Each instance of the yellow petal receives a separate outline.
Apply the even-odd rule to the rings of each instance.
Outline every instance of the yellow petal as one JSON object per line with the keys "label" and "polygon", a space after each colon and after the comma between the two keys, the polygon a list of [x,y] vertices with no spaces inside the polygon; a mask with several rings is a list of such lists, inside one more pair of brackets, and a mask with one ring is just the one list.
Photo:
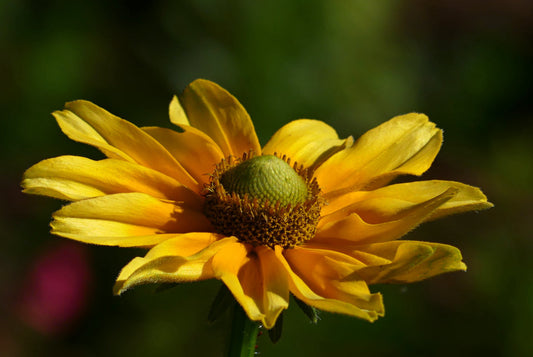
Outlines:
{"label": "yellow petal", "polygon": [[263,290],[260,285],[261,278],[260,269],[260,264],[257,258],[254,254],[249,255],[252,246],[236,243],[227,246],[219,251],[213,259],[212,264],[213,269],[217,278],[223,281],[247,314],[250,319],[254,321],[260,321],[264,319],[262,300]]}
{"label": "yellow petal", "polygon": [[264,316],[263,324],[268,329],[274,327],[276,321],[283,310],[288,308],[289,300],[289,286],[288,277],[282,265],[279,261],[275,253],[272,249],[265,247],[257,247],[256,252],[261,265],[261,270],[264,289],[263,298]]}
{"label": "yellow petal", "polygon": [[331,251],[335,251],[349,256],[353,258],[363,266],[376,265],[383,265],[391,262],[385,258],[381,257],[359,250],[358,249],[361,245],[356,242],[351,242],[344,240],[335,240],[331,240],[323,241],[317,241],[313,240],[305,243],[304,247],[310,249],[326,250]]}
{"label": "yellow petal", "polygon": [[238,157],[251,150],[260,153],[261,149],[253,124],[248,114],[241,104],[229,93],[215,83],[205,80],[200,79],[191,83],[184,91],[180,97],[180,101],[191,124],[211,137],[219,146],[226,157],[232,155]]}
{"label": "yellow petal", "polygon": [[131,288],[140,285],[150,283],[175,283],[195,281],[213,278],[213,272],[210,266],[210,261],[214,254],[226,244],[233,242],[233,238],[220,239],[219,235],[211,233],[190,233],[178,235],[157,245],[148,252],[144,258],[138,257],[134,259],[123,268],[118,277],[114,287],[114,292],[118,295]]}
{"label": "yellow petal", "polygon": [[189,174],[201,185],[209,183],[209,176],[214,170],[216,165],[225,157],[213,140],[201,131],[190,126],[182,126],[183,132],[177,132],[169,129],[156,127],[146,127],[142,129],[154,138],[167,149]]}
{"label": "yellow petal", "polygon": [[357,274],[366,280],[369,284],[382,283],[409,283],[425,279],[442,273],[460,270],[466,270],[466,266],[462,261],[462,257],[460,251],[455,247],[443,244],[425,242],[409,241],[396,241],[392,242],[378,243],[359,247],[357,249],[383,258],[389,260],[390,263],[375,265],[358,270]]}
{"label": "yellow petal", "polygon": [[310,167],[314,168],[319,165],[329,157],[338,151],[352,144],[353,140],[351,137],[347,139],[340,139],[334,129],[330,126],[321,121],[305,119],[300,119],[289,123],[278,130],[272,137],[263,149],[263,155],[271,155],[275,153],[287,155],[293,163],[295,162],[307,168]]}
{"label": "yellow petal", "polygon": [[367,223],[379,223],[396,219],[404,212],[419,204],[432,199],[448,189],[452,188],[458,191],[455,195],[436,209],[429,218],[434,219],[451,214],[474,210],[490,208],[492,204],[488,202],[486,196],[477,188],[457,182],[433,180],[404,183],[386,186],[372,191],[361,191],[344,194],[328,201],[328,205],[323,208],[322,213],[325,217],[325,220],[329,220],[328,215],[334,212],[336,217],[356,213]]}
{"label": "yellow petal", "polygon": [[187,117],[183,108],[179,102],[177,96],[173,96],[173,97],[169,106],[169,113],[170,121],[175,124],[179,126],[184,125],[190,125],[190,123]]}
{"label": "yellow petal", "polygon": [[398,175],[405,174],[420,175],[428,169],[440,149],[442,138],[442,133],[425,115],[413,113],[396,117],[371,130],[362,136],[350,147],[337,153],[324,162],[314,173],[323,191],[334,195],[335,191],[368,189],[380,187],[388,182]]}
{"label": "yellow petal", "polygon": [[117,117],[90,102],[80,100],[67,103],[64,111],[57,111],[53,113],[63,132],[70,138],[76,141],[92,145],[102,150],[107,156],[136,163],[163,173],[174,178],[187,187],[194,188],[199,185],[172,156],[165,148],[149,135],[133,124]]}
{"label": "yellow petal", "polygon": [[307,304],[326,311],[346,314],[367,320],[372,322],[384,314],[384,309],[381,294],[370,294],[365,282],[360,279],[354,278],[353,272],[361,268],[361,263],[343,254],[324,250],[314,250],[297,247],[293,249],[285,250],[283,256],[280,250],[275,251],[289,276],[290,290],[295,296]]}
{"label": "yellow petal", "polygon": [[227,245],[213,257],[212,266],[216,277],[224,282],[252,321],[261,321],[267,329],[272,328],[280,313],[288,307],[289,290],[287,277],[272,249],[263,246],[252,249],[251,246],[239,243]]}
{"label": "yellow petal", "polygon": [[[70,139],[97,147],[99,149],[108,157],[126,160],[132,162],[136,161],[125,152],[111,144],[104,136],[106,134],[102,134],[89,123],[71,111],[70,110],[54,111],[53,115],[64,134],[66,134]],[[84,105],[88,105],[88,102],[84,101],[79,101]],[[106,113],[110,116],[113,114]]]}
{"label": "yellow petal", "polygon": [[326,243],[327,241],[336,239],[362,243],[380,242],[397,239],[406,234],[413,229],[427,218],[439,207],[452,198],[457,194],[457,189],[453,188],[449,189],[433,198],[404,210],[396,215],[393,220],[380,223],[370,223],[366,222],[356,213],[352,213],[345,217],[344,214],[336,212],[323,218],[319,223],[318,231],[313,241],[317,243]]}
{"label": "yellow petal", "polygon": [[359,307],[367,310],[373,308],[373,304],[371,295],[365,282],[361,280],[353,279],[348,278],[356,271],[364,267],[363,263],[347,255],[334,251],[323,249],[314,249],[307,247],[296,247],[293,249],[289,249],[284,252],[284,256],[294,272],[315,292],[322,296],[335,299],[349,302]]}
{"label": "yellow petal", "polygon": [[44,160],[33,166],[26,171],[23,178],[22,185],[25,193],[39,194],[67,200],[77,200],[101,196],[115,193],[138,192],[145,193],[157,198],[186,202],[191,206],[200,209],[202,202],[201,197],[191,191],[180,184],[174,179],[159,172],[134,163],[115,159],[108,159],[97,161],[82,157],[74,156],[63,156]]}
{"label": "yellow petal", "polygon": [[138,246],[151,246],[169,238],[163,233],[177,233],[210,231],[212,229],[210,223],[200,211],[169,201],[163,201],[141,193],[118,193],[79,201],[69,204],[53,214],[54,221],[51,223],[53,235],[54,234],[88,243],[104,245],[116,245],[125,247]]}

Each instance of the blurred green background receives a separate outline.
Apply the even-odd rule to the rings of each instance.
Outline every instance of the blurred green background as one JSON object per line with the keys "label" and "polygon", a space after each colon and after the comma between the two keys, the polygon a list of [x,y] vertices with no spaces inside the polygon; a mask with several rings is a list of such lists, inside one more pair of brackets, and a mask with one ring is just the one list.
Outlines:
{"label": "blurred green background", "polygon": [[72,99],[87,99],[138,125],[168,126],[167,107],[172,96],[197,77],[213,80],[232,92],[249,111],[263,144],[277,128],[295,118],[317,118],[334,126],[342,136],[359,135],[395,115],[413,111],[424,112],[445,131],[445,144],[433,167],[422,177],[455,180],[481,187],[496,207],[488,211],[461,215],[423,225],[409,235],[409,239],[436,241],[459,246],[469,269],[467,273],[453,273],[410,285],[373,286],[371,290],[384,292],[387,316],[374,323],[322,312],[319,325],[312,325],[294,305],[285,316],[283,338],[274,346],[264,334],[259,340],[261,356],[533,356],[533,244],[532,240],[533,118],[531,91],[533,80],[533,3],[529,0],[366,1],[362,0],[228,1],[203,0],[187,1],[56,1],[4,0],[0,2],[0,26],[1,200],[0,229],[3,243],[0,253],[0,356],[222,356],[229,325],[229,316],[210,326],[206,322],[207,311],[220,283],[216,281],[187,284],[159,293],[152,287],[141,287],[120,297],[111,296],[113,283],[122,266],[142,251],[81,245],[48,234],[49,215],[63,203],[49,199],[21,195],[19,185],[23,170],[42,159],[69,153],[101,158],[97,150],[70,141],[62,134],[50,114]]}

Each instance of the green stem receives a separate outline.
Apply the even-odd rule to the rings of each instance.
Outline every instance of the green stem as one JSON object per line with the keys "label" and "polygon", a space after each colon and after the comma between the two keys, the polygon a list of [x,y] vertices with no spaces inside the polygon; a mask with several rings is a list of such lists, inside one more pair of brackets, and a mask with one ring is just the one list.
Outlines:
{"label": "green stem", "polygon": [[240,305],[236,303],[233,310],[233,318],[228,356],[229,357],[253,357],[255,353],[256,342],[260,325],[256,322],[250,320]]}

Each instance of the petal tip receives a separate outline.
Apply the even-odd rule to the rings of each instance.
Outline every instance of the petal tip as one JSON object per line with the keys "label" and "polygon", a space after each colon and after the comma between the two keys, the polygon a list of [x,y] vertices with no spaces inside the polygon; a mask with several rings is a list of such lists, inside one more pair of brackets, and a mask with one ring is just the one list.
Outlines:
{"label": "petal tip", "polygon": [[117,280],[117,281],[113,287],[113,295],[118,296],[122,295],[127,289],[128,288],[124,288],[124,283],[126,282],[122,280],[120,281]]}
{"label": "petal tip", "polygon": [[467,265],[463,262],[461,261],[458,268],[459,271],[464,271],[465,273],[468,269]]}

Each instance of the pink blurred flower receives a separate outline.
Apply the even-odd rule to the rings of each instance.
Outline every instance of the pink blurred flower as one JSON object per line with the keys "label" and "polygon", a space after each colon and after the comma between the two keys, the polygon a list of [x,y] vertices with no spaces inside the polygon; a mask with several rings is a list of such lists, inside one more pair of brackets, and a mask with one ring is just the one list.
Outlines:
{"label": "pink blurred flower", "polygon": [[67,330],[75,321],[79,319],[87,305],[88,299],[88,294],[92,279],[92,274],[89,265],[87,247],[69,242],[63,242],[48,249],[36,258],[21,286],[20,297],[17,303],[17,314],[23,322],[43,334],[56,334]]}

